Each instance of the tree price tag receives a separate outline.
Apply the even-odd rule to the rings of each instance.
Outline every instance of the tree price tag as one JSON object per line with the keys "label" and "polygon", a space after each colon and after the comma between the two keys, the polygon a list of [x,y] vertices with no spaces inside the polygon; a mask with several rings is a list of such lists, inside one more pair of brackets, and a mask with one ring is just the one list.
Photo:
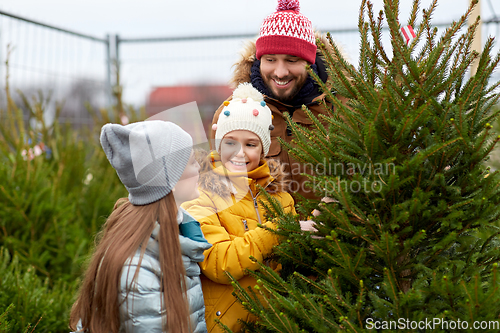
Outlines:
{"label": "tree price tag", "polygon": [[411,25],[407,25],[407,26],[402,27],[401,30],[403,36],[405,40],[407,45],[409,45],[414,38],[416,37],[416,35]]}

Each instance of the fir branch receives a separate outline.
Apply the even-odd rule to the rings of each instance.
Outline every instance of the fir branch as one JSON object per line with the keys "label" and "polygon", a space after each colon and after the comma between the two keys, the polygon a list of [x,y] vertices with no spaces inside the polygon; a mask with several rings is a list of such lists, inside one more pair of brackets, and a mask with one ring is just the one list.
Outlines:
{"label": "fir branch", "polygon": [[378,151],[375,149],[383,149],[382,145],[378,142],[377,137],[377,131],[373,122],[372,122],[367,125],[367,131],[364,138],[363,143],[364,147],[368,150],[367,153],[367,157],[370,159],[376,155],[374,154]]}
{"label": "fir branch", "polygon": [[320,135],[317,134],[319,133],[315,133],[317,137],[321,135],[325,137],[328,133],[325,127],[320,122],[316,116],[304,105],[302,105],[302,109],[313,123],[314,124],[316,129],[318,130]]}
{"label": "fir branch", "polygon": [[[360,238],[368,244],[372,244],[373,248],[372,251],[377,252],[383,252],[382,248],[378,245],[380,238],[378,234],[375,230],[372,229],[372,234],[371,236],[375,238],[373,239],[369,238],[368,235],[364,234],[356,234],[356,236]],[[351,226],[348,219],[346,216],[341,216],[344,218],[339,218],[337,214],[337,221],[340,222],[337,230],[342,231],[347,235],[354,235],[350,232]],[[336,214],[328,209],[330,214],[334,215]],[[345,228],[346,229],[341,229],[340,226],[344,226]],[[379,225],[379,228],[382,229],[382,225]]]}
{"label": "fir branch", "polygon": [[319,249],[318,253],[327,258],[331,262],[343,269],[344,270],[336,269],[338,268],[332,269],[337,272],[341,274],[346,277],[350,277],[357,281],[361,280],[356,274],[350,265],[350,260],[351,258],[349,254],[346,255],[343,248],[335,238],[333,239],[337,246],[336,250],[337,249],[342,257],[343,261],[338,260],[323,250]]}
{"label": "fir branch", "polygon": [[[401,44],[399,48],[394,49],[398,63],[400,59],[404,62],[400,64],[393,63],[392,68],[395,72],[396,80],[402,79],[405,85],[405,87],[411,91],[413,87],[420,93],[424,96],[426,96],[426,93],[424,89],[422,89],[420,85],[422,80],[418,67],[415,62],[411,60],[408,53],[404,47],[407,47],[398,39],[395,44]],[[406,74],[403,69],[403,64],[405,65],[411,75],[411,76]],[[412,82],[409,81],[410,77],[419,84],[417,85],[412,85]]]}
{"label": "fir branch", "polygon": [[451,27],[447,29],[446,29],[445,33],[441,39],[441,41],[452,40],[453,38],[456,34],[466,23],[473,10],[474,6],[477,4],[478,0],[471,0],[471,4],[468,8],[466,13],[465,14],[461,16],[459,20],[452,23]]}
{"label": "fir branch", "polygon": [[[381,34],[382,28],[381,30],[383,15],[382,11],[379,15],[379,21],[377,25],[377,29],[379,33],[375,35],[373,41],[374,41],[375,47],[375,48],[382,58],[385,63],[390,63],[390,60],[386,53],[384,48],[382,46],[381,38]],[[375,38],[376,35],[377,38]]]}
{"label": "fir branch", "polygon": [[[441,92],[446,90],[446,87],[451,87],[452,84],[457,76],[462,75],[465,70],[468,66],[461,66],[462,68],[453,72],[444,82],[434,84],[433,81],[435,78],[437,82],[442,80],[438,80],[438,75],[444,75],[445,71],[448,67],[449,62],[454,53],[455,49],[458,47],[458,43],[451,46],[448,44],[443,47],[443,53],[447,49],[446,53],[441,62],[434,71],[434,75],[426,78],[424,74],[426,86],[430,87],[435,86],[434,89],[431,89],[429,95],[434,96],[438,96]],[[441,55],[438,57],[441,58]]]}
{"label": "fir branch", "polygon": [[[363,49],[360,56],[359,61],[360,74],[364,75],[367,79],[367,81],[371,83],[371,76],[368,69],[370,67],[369,63],[371,51],[370,53],[370,45],[368,39],[367,41],[367,36],[363,36],[361,42],[361,46]],[[369,32],[368,24],[369,23],[365,23],[364,26],[363,31],[365,34],[368,30]]]}
{"label": "fir branch", "polygon": [[[500,108],[496,111],[494,112],[490,115],[484,118],[484,121],[488,123],[490,122],[494,122],[498,117],[500,114]],[[490,101],[484,108],[488,110],[489,110],[493,109],[496,105],[497,102],[500,97],[500,93],[495,99],[497,101]],[[500,86],[500,80],[498,85]]]}
{"label": "fir branch", "polygon": [[273,291],[282,294],[289,292],[288,286],[286,282],[275,270],[261,262],[257,261],[257,259],[252,256],[250,256],[251,259],[256,261],[259,266],[259,270],[257,271],[248,270],[247,273],[253,277],[257,280],[261,279],[265,279],[266,283],[274,288]]}
{"label": "fir branch", "polygon": [[360,54],[358,67],[362,70],[367,67],[364,60],[368,58],[367,54],[371,46],[368,40],[368,35],[369,25],[364,22],[364,13],[368,4],[366,0],[362,0],[359,13],[358,20],[358,29],[360,33]]}
{"label": "fir branch", "polygon": [[[414,0],[412,9],[410,13],[410,16],[407,22],[407,25],[409,25],[413,27],[417,26],[416,25],[417,14],[419,10],[419,1],[415,1]],[[434,0],[433,5],[438,1],[436,0]]]}
{"label": "fir branch", "polygon": [[[283,328],[288,328],[287,332],[293,332],[290,322],[285,323],[282,316],[280,316],[276,308],[273,303],[269,301],[266,294],[261,291],[261,288],[256,286],[254,289],[258,289],[259,292],[265,301],[267,306],[265,310],[271,309],[272,313],[274,314],[274,318],[278,320],[278,324],[279,322]],[[267,321],[268,325],[276,330],[282,331],[275,326],[273,321],[269,320],[270,318],[268,311],[261,311],[261,317],[264,316]],[[269,285],[265,285],[261,284],[264,289],[270,294],[279,299],[281,295],[277,294],[269,288]],[[294,331],[297,332],[298,327],[296,326]]]}
{"label": "fir branch", "polygon": [[[474,316],[472,311],[472,307],[470,303],[474,298],[473,298],[468,289],[465,283],[466,282],[462,280],[461,282],[461,286],[463,287],[465,293],[469,298],[466,302],[467,305],[469,310],[469,316],[470,320],[474,321]],[[478,287],[477,284],[478,279],[477,275],[473,277],[475,284],[475,289],[476,291]]]}
{"label": "fir branch", "polygon": [[426,148],[422,150],[418,153],[419,157],[418,157],[420,161],[427,159],[431,156],[437,153],[443,149],[447,147],[460,140],[462,138],[456,138],[441,144],[436,144],[436,147],[432,147]]}
{"label": "fir branch", "polygon": [[[336,73],[335,77],[340,80],[343,88],[352,96],[356,96],[358,92],[355,86],[353,86],[345,75],[341,75],[342,73],[342,69],[348,70],[348,74],[356,74],[354,69],[351,68],[344,59],[340,51],[334,42],[329,33],[327,33],[327,38],[334,52],[336,59],[334,59],[332,54],[326,50],[326,45],[319,40],[317,42],[326,62],[327,67],[331,69],[335,69]],[[315,80],[320,86],[323,92],[326,92],[330,90],[323,82],[322,80]],[[340,68],[339,61],[343,65]]]}
{"label": "fir branch", "polygon": [[[492,92],[500,85],[500,81],[495,84],[485,93],[482,92],[485,90],[485,86],[488,82],[488,79],[491,75],[493,71],[498,65],[500,62],[500,52],[496,57],[494,61],[489,61],[489,56],[487,55],[493,47],[493,40],[489,39],[486,44],[479,62],[478,67],[478,73],[480,73],[484,76],[482,85],[478,88],[480,93],[484,96],[488,93]],[[472,120],[475,120],[478,113],[479,108],[480,104],[478,102],[473,112]],[[500,97],[500,94],[496,94],[496,97],[493,98],[493,101],[498,101]],[[489,121],[488,117],[483,123]],[[490,66],[486,66],[486,62],[487,63],[490,63]],[[483,69],[483,67],[488,67],[486,68]],[[466,102],[469,100],[467,98]],[[472,124],[475,125],[475,122]]]}
{"label": "fir branch", "polygon": [[[392,80],[392,79],[389,75],[385,75],[383,82],[382,89],[385,90],[387,89],[388,93],[383,96],[389,98],[391,105],[395,107],[399,114],[399,116],[405,116],[405,111],[400,108],[399,101],[396,101],[392,93],[395,92],[401,100],[404,100],[406,97],[404,93],[400,87],[398,87],[396,82]],[[389,119],[393,120],[392,119],[389,107],[387,107]],[[379,95],[379,100],[383,101],[383,98],[380,98],[381,95]]]}
{"label": "fir branch", "polygon": [[[493,96],[495,97],[490,98],[483,108],[484,110],[488,110],[495,109],[496,105],[497,105],[499,100],[500,100],[500,94],[497,94]],[[484,121],[488,123],[493,122],[497,119],[500,112],[500,108],[498,108],[498,109],[485,118],[484,117]],[[495,88],[500,87],[500,81],[494,85]]]}
{"label": "fir branch", "polygon": [[[395,276],[394,268],[393,268],[391,264],[390,268],[384,268],[384,274],[386,278],[383,284],[384,288],[387,293],[388,297],[396,304],[392,305],[397,309],[398,309],[399,298],[398,297],[398,292],[397,292],[399,288],[397,280]],[[395,314],[398,315],[398,313]]]}
{"label": "fir branch", "polygon": [[431,33],[430,18],[430,14],[424,10],[424,18],[423,22],[417,32],[420,34],[426,33],[426,42],[419,53],[419,54],[416,58],[416,62],[419,64],[424,61],[425,56],[433,50],[434,46],[434,40],[436,36],[438,31],[437,27],[434,27]]}
{"label": "fir branch", "polygon": [[[363,154],[363,150],[361,149],[360,144],[359,142],[350,140],[347,136],[341,134],[337,134],[331,133],[329,136],[331,141],[333,142],[337,145],[339,144],[343,144],[347,147],[350,148],[350,151],[360,155]],[[337,153],[331,152],[333,156],[340,157],[339,153]],[[345,153],[345,149],[342,149],[342,152]],[[358,160],[356,159],[356,161],[360,161]]]}
{"label": "fir branch", "polygon": [[386,63],[390,62],[382,47],[379,47],[382,45],[381,41],[381,37],[383,17],[383,12],[380,12],[377,21],[374,20],[373,9],[373,5],[370,3],[368,3],[368,11],[369,25],[374,45],[373,52],[369,47],[365,51],[370,53],[370,57],[365,57],[372,60],[371,66],[366,66],[365,71],[372,86],[376,85],[375,84],[378,71],[378,66],[379,64],[383,65],[383,62],[379,60],[378,54],[380,53],[380,55]]}
{"label": "fir branch", "polygon": [[317,268],[314,266],[312,266],[303,262],[302,258],[298,258],[295,256],[288,253],[279,247],[276,247],[275,250],[277,254],[279,254],[280,257],[285,258],[292,261],[293,262],[295,262],[308,269],[312,271],[318,271],[319,274],[318,268]]}
{"label": "fir branch", "polygon": [[[462,34],[454,45],[457,53],[454,54],[454,58],[450,68],[451,77],[452,76],[456,77],[457,82],[453,79],[453,83],[455,83],[455,92],[461,85],[461,83],[465,74],[465,70],[459,69],[465,58],[466,60],[470,49],[469,47],[466,47],[466,43],[468,43],[467,36],[466,34]],[[454,91],[450,88],[444,100],[449,102]]]}
{"label": "fir branch", "polygon": [[482,161],[484,161],[487,156],[492,152],[497,144],[500,140],[499,136],[498,138],[497,136],[485,149],[483,149],[481,154],[481,151],[477,151],[478,155],[474,154],[472,155],[471,159],[477,158],[477,160]]}
{"label": "fir branch", "polygon": [[393,50],[394,57],[393,57],[391,65],[392,68],[395,72],[395,80],[403,79],[408,87],[410,86],[405,77],[405,73],[403,72],[401,60],[403,60],[410,70],[409,63],[410,61],[408,52],[403,52],[403,50],[407,50],[407,46],[403,41],[399,31],[400,24],[399,23],[397,17],[399,13],[398,2],[392,3],[392,0],[384,1],[384,10],[386,14],[390,34],[391,38],[391,43]]}
{"label": "fir branch", "polygon": [[340,50],[332,38],[330,32],[327,32],[327,39],[332,49],[336,59],[333,59],[329,51],[323,43],[319,43],[318,47],[319,47],[322,52],[322,54],[326,55],[327,65],[327,69],[335,69],[332,78],[336,78],[337,83],[340,79],[341,84],[347,84],[351,81],[354,76],[358,75],[358,74],[354,66],[345,60]]}
{"label": "fir branch", "polygon": [[[414,124],[424,113],[428,111],[429,104],[433,101],[432,100],[428,100],[425,104],[421,105],[417,111],[418,112],[413,119],[410,115],[404,123],[404,127],[399,131],[399,135],[396,137],[395,141],[398,142],[403,134],[407,126],[410,121]],[[395,136],[397,133],[396,131]]]}
{"label": "fir branch", "polygon": [[343,116],[345,122],[349,122],[347,124],[358,131],[359,131],[357,124],[357,120],[353,117],[353,113],[348,111],[347,107],[342,103],[326,85],[326,84],[322,82],[316,74],[314,72],[310,73],[317,82],[321,89],[326,95],[329,100],[333,102],[338,113],[340,110],[340,116]]}
{"label": "fir branch", "polygon": [[[466,49],[465,46],[460,45],[457,43],[456,45],[459,51],[459,53],[456,57],[456,61],[459,63],[458,68],[455,63],[450,70],[451,74],[448,81],[449,83],[447,92],[444,100],[449,102],[452,96],[452,93],[455,92],[455,96],[460,94],[460,90],[461,84],[466,73],[466,71],[475,59],[473,55],[462,54],[462,49],[463,50]],[[461,53],[464,59],[460,59],[460,55]],[[453,89],[453,85],[455,85],[455,89]]]}
{"label": "fir branch", "polygon": [[[430,83],[429,86],[432,86],[433,81],[438,79],[438,75],[442,74],[447,66],[449,60],[453,54],[453,47],[450,47],[451,40],[443,37],[438,43],[432,52],[430,52],[427,63],[429,65],[424,70],[421,76],[418,77],[419,83],[423,83],[425,82]],[[428,95],[436,94],[432,92]]]}
{"label": "fir branch", "polygon": [[[329,127],[329,132],[331,132],[327,135],[333,138],[335,132],[341,133],[338,135],[349,137],[359,138],[360,134],[359,132],[353,130],[353,128],[348,125],[345,124],[345,122],[332,118],[321,115],[320,116],[321,119],[328,123]],[[350,141],[348,140],[348,142],[352,142]]]}
{"label": "fir branch", "polygon": [[[368,111],[369,107],[369,104],[364,96],[359,89],[364,88],[369,93],[372,100],[375,98],[373,87],[370,87],[362,74],[352,69],[349,73],[349,79],[347,78],[341,79],[341,84],[345,89],[348,80],[353,82],[353,84],[349,84],[350,89],[347,89],[348,94],[343,96],[347,97],[354,98],[359,102],[363,104]],[[333,57],[326,51],[328,50],[322,48],[322,52],[326,52],[327,68],[332,77],[336,77],[340,75],[340,69]],[[334,43],[330,34],[328,32],[327,37],[334,50],[337,59],[344,64],[343,67],[346,68],[348,67],[353,69],[352,65],[347,64],[343,59],[340,51]],[[320,78],[312,71],[312,75],[317,81]],[[321,79],[319,83],[322,91],[326,92],[321,86],[322,82]],[[335,84],[335,88],[339,88],[339,84]],[[345,107],[342,103],[339,107]],[[328,98],[333,101],[332,97]],[[338,109],[339,105],[335,104]],[[356,91],[352,91],[353,88]]]}

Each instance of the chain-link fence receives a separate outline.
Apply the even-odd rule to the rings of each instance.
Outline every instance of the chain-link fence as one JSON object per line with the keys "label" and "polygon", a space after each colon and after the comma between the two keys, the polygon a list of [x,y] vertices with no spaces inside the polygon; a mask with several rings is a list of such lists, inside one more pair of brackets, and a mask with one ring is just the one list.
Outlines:
{"label": "chain-link fence", "polygon": [[[151,92],[158,87],[173,87],[180,86],[189,87],[226,86],[231,76],[232,66],[238,59],[238,54],[246,40],[254,39],[257,35],[242,35],[141,38],[130,39],[115,35],[100,37],[91,36],[44,24],[0,11],[0,96],[0,103],[5,103],[4,95],[5,79],[8,72],[11,91],[19,90],[29,96],[40,90],[44,96],[52,96],[52,102],[64,101],[61,117],[75,124],[83,125],[90,121],[86,107],[86,103],[92,107],[97,108],[110,105],[112,101],[111,87],[116,84],[113,67],[117,62],[120,66],[120,82],[123,87],[123,100],[136,106],[146,105]],[[323,29],[331,32],[332,36],[341,47],[349,60],[356,66],[358,61],[359,47],[359,33],[357,27],[342,29]],[[500,28],[500,19],[483,22],[483,40],[488,36],[499,36]],[[205,108],[215,108],[221,98],[217,96],[217,100],[207,104]],[[384,43],[390,43],[389,34],[385,33]],[[451,24],[436,24],[441,30]],[[500,80],[500,73],[496,73],[495,80]],[[8,59],[8,67],[4,64]]]}
{"label": "chain-link fence", "polygon": [[57,102],[63,102],[62,111],[60,117],[67,120],[76,125],[83,125],[90,121],[86,108],[86,104],[95,107],[99,107],[111,102],[109,97],[110,49],[108,39],[95,37],[40,23],[0,11],[0,87],[2,91],[0,103],[5,104],[4,91],[7,77],[12,94],[18,106],[22,106],[19,90],[27,97],[38,95],[46,101],[48,122],[53,114]]}

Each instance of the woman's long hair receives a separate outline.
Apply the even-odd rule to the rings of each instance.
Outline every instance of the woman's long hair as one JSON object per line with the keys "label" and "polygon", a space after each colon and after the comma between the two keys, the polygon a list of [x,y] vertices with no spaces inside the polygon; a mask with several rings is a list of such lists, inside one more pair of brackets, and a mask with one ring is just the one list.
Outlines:
{"label": "woman's long hair", "polygon": [[[140,266],[149,239],[157,221],[160,225],[159,240],[159,256],[162,279],[160,283],[163,293],[162,303],[165,309],[166,315],[162,319],[164,331],[187,333],[190,327],[189,318],[189,307],[187,303],[185,280],[185,270],[182,262],[177,219],[177,209],[173,195],[169,193],[166,197],[145,206],[134,206],[126,199],[121,199],[116,202],[114,209],[97,237],[97,244],[84,277],[83,283],[76,301],[72,308],[70,318],[70,328],[75,331],[77,323],[80,319],[85,332],[100,333],[118,332],[120,327],[119,302],[119,289],[121,276],[125,261],[132,256],[140,246],[141,248]],[[133,280],[137,282],[138,268]]]}

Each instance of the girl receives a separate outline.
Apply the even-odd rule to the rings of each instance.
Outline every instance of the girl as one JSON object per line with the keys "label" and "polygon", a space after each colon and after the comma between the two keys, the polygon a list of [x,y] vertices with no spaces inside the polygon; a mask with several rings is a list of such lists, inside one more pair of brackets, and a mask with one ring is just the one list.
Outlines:
{"label": "girl", "polygon": [[204,320],[204,304],[199,275],[200,271],[197,263],[203,260],[203,252],[211,246],[203,237],[198,223],[179,206],[182,202],[198,197],[197,183],[199,176],[199,165],[192,154],[192,138],[176,124],[160,121],[146,121],[123,126],[115,124],[107,124],[102,128],[100,141],[108,159],[129,192],[128,199],[119,199],[104,226],[88,268],[78,297],[71,311],[70,328],[82,332],[176,332],[206,332],[206,324]]}
{"label": "girl", "polygon": [[205,252],[205,260],[200,264],[202,272],[202,285],[205,298],[207,328],[209,332],[223,332],[214,320],[218,319],[235,333],[241,329],[238,319],[249,320],[248,314],[232,294],[233,288],[224,272],[229,272],[244,287],[255,285],[255,279],[245,274],[245,270],[257,270],[259,266],[248,257],[252,256],[261,262],[271,254],[274,245],[278,243],[277,237],[264,228],[257,227],[261,224],[269,228],[275,228],[274,223],[264,219],[264,209],[260,202],[258,184],[280,201],[285,211],[295,213],[293,198],[284,191],[287,187],[284,181],[285,176],[277,162],[262,160],[268,153],[271,141],[272,119],[271,112],[264,101],[262,94],[246,82],[234,91],[232,100],[224,103],[224,109],[214,127],[217,151],[211,153],[207,163],[209,172],[202,173],[200,177],[200,197],[182,206],[201,223],[201,228],[206,238],[214,246]]}

